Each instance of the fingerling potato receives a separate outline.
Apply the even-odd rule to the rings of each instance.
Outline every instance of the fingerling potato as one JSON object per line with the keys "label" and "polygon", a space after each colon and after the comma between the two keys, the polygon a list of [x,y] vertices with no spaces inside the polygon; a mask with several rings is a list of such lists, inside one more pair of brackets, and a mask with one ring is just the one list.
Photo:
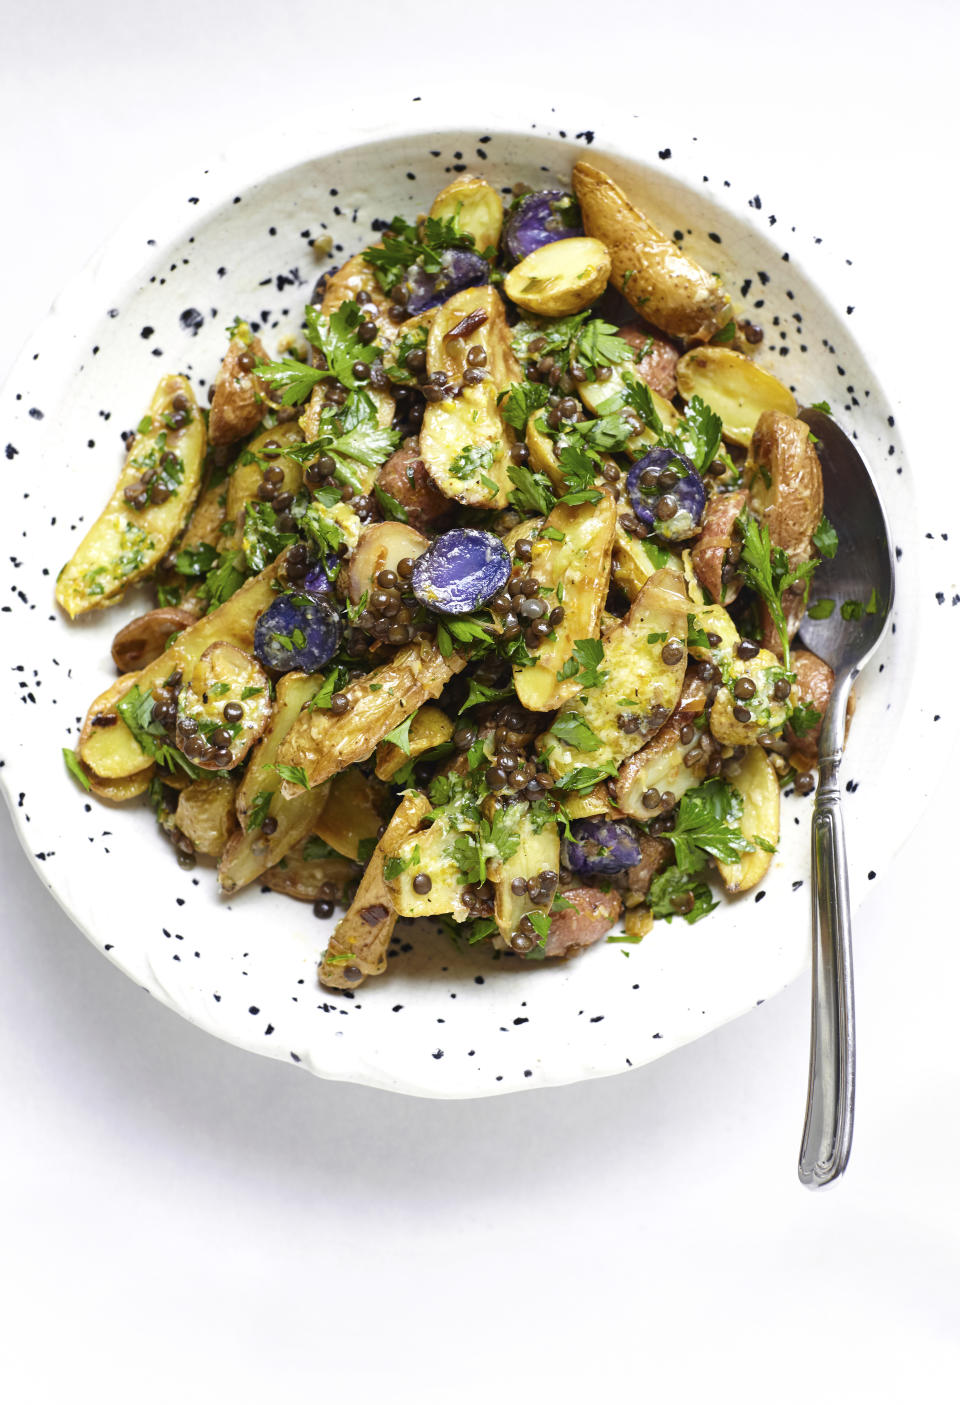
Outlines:
{"label": "fingerling potato", "polygon": [[766,411],[777,411],[791,416],[797,413],[796,401],[787,387],[774,376],[737,351],[721,346],[710,346],[693,349],[680,358],[675,369],[678,392],[688,403],[696,394],[722,418],[724,438],[743,446],[749,445],[760,418]]}
{"label": "fingerling potato", "polygon": [[717,278],[700,267],[628,200],[623,190],[610,178],[587,162],[579,161],[573,168],[573,187],[582,211],[585,233],[603,242],[610,253],[612,267],[611,280],[642,317],[669,335],[696,342],[707,342],[730,318],[730,304]]}
{"label": "fingerling potato", "polygon": [[582,237],[556,241],[543,245],[525,258],[508,273],[503,286],[508,297],[519,306],[535,314],[551,317],[559,317],[577,313],[590,306],[603,292],[610,277],[611,263],[606,247],[597,239]]}

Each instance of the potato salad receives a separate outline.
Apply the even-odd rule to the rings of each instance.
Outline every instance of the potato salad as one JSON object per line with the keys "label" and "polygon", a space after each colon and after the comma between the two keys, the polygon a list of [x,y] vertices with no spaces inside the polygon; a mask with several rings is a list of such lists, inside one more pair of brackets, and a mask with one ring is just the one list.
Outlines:
{"label": "potato salad", "polygon": [[270,349],[238,315],[204,407],[185,375],[165,374],[126,445],[126,457],[109,501],[57,579],[56,600],[71,619],[118,603],[133,583],[149,581],[156,607],[121,627],[112,646],[118,677],[91,705],[68,765],[78,783],[108,803],[147,798],[181,865],[210,861],[224,895],[258,884],[314,906],[321,983],[345,990],[383,972],[397,920],[433,918],[460,944],[489,943],[513,961],[565,959],[600,941],[640,942],[657,919],[692,923],[761,881],[779,844],[781,789],[812,790],[819,724],[834,682],[828,664],[794,645],[818,562],[836,551],[836,535],[825,518],[818,452],[790,390],[754,360],[763,328],[739,317],[720,283],[659,230],[606,173],[580,160],[566,189],[500,191],[468,174],[439,191],[428,214],[383,224],[377,241],[319,278],[297,335]]}

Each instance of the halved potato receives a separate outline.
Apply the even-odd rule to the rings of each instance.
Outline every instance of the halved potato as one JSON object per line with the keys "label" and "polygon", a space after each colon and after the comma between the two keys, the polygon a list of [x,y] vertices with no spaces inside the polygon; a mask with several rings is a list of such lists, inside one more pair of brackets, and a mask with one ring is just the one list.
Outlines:
{"label": "halved potato", "polygon": [[522,917],[529,912],[549,912],[549,904],[533,904],[527,892],[517,894],[511,891],[511,883],[518,878],[530,880],[547,870],[558,875],[560,868],[560,841],[556,824],[549,822],[538,829],[530,820],[528,806],[521,802],[501,811],[500,818],[507,831],[519,841],[515,852],[508,858],[497,857],[488,867],[488,876],[495,886],[495,917],[500,935],[507,946]]}
{"label": "halved potato", "polygon": [[[621,410],[624,387],[624,372],[635,375],[635,379],[643,380],[639,364],[624,363],[610,368],[611,373],[608,379],[601,381],[585,381],[578,384],[577,389],[586,408],[596,415],[607,412],[602,409],[606,403],[618,404],[616,397],[620,398]],[[642,456],[651,445],[658,442],[657,435],[641,421],[640,426],[626,442],[626,451],[637,457]],[[675,430],[680,421],[680,417],[672,405],[652,387],[648,386],[654,406],[665,429]]]}
{"label": "halved potato", "polygon": [[409,760],[450,740],[454,731],[454,724],[439,707],[428,705],[420,708],[412,720],[407,739],[408,752],[391,742],[381,742],[378,747],[375,774],[382,780],[388,780]]}
{"label": "halved potato", "polygon": [[530,576],[551,593],[547,598],[562,605],[566,616],[556,631],[556,640],[546,639],[536,654],[536,663],[525,668],[514,667],[514,684],[521,703],[530,711],[550,711],[560,706],[578,691],[577,678],[558,679],[557,675],[574,655],[574,642],[598,637],[606,594],[617,515],[616,503],[610,491],[604,491],[597,504],[556,505],[544,524],[562,535],[559,541],[540,536],[534,545]]}
{"label": "halved potato", "polygon": [[[207,435],[188,380],[178,374],[162,378],[127,455],[123,470],[104,509],[58,577],[55,597],[71,618],[108,605],[120,598],[128,586],[150,574],[182,530],[200,488]],[[153,496],[139,510],[130,499],[144,490]],[[180,413],[189,417],[179,429],[170,427]],[[182,397],[187,410],[174,410],[174,402]],[[160,501],[152,500],[165,492],[167,496]]]}
{"label": "halved potato", "polygon": [[232,532],[221,534],[219,549],[240,546],[242,529],[241,514],[249,502],[257,500],[259,487],[263,481],[266,470],[275,466],[283,471],[283,481],[276,486],[277,493],[286,492],[296,493],[302,484],[302,466],[282,452],[276,453],[273,446],[278,446],[282,450],[290,445],[302,442],[303,436],[298,423],[293,422],[277,425],[262,432],[253,439],[241,455],[226,485],[226,520],[236,524]]}
{"label": "halved potato", "polygon": [[368,976],[380,974],[386,967],[386,954],[397,916],[392,893],[384,878],[384,860],[411,834],[416,832],[422,819],[431,807],[427,797],[417,791],[402,798],[361,879],[355,898],[333,933],[319,968],[319,978],[322,984],[335,989],[354,989]]}
{"label": "halved potato", "polygon": [[[177,745],[183,750],[190,745],[190,736],[202,738],[210,749],[196,753],[187,751],[196,766],[213,770],[226,769],[238,765],[267,728],[272,712],[269,678],[255,657],[231,644],[219,642],[207,647],[183,682],[177,700]],[[230,743],[219,749],[229,753],[229,760],[216,760],[217,749],[210,737],[222,731],[231,735]],[[231,720],[224,714],[228,705],[236,705],[242,712],[239,720]]]}
{"label": "halved potato", "polygon": [[[465,667],[466,657],[455,651],[445,660],[433,642],[422,641],[398,650],[391,660],[342,689],[351,705],[344,715],[335,715],[330,711],[308,711],[299,717],[279,747],[279,763],[302,769],[309,787],[313,787],[350,765],[369,756],[384,736],[424,703],[438,696],[449,679]],[[284,780],[283,794],[291,798],[302,789],[297,782]]]}
{"label": "halved potato", "polygon": [[[687,790],[705,778],[708,759],[700,746],[702,731],[697,724],[702,722],[707,702],[707,686],[691,668],[685,676],[679,702],[672,715],[658,733],[620,767],[616,784],[617,802],[623,812],[645,822],[667,808],[661,804],[644,806],[641,798],[651,790],[672,795],[677,799]],[[700,760],[688,765],[687,758],[699,753]]]}
{"label": "halved potato", "polygon": [[253,366],[268,360],[264,347],[245,321],[237,324],[214,382],[214,393],[209,416],[209,442],[216,446],[228,445],[254,432],[270,405],[267,384],[254,372]]}
{"label": "halved potato", "polygon": [[236,782],[226,776],[210,775],[192,781],[180,791],[175,816],[176,827],[191,841],[196,852],[215,857],[221,856],[231,835],[237,828],[235,805]]}
{"label": "halved potato", "polygon": [[574,314],[590,306],[605,290],[611,271],[610,256],[605,246],[597,239],[586,237],[574,237],[548,243],[535,250],[509,271],[504,281],[504,291],[514,303],[532,313],[552,317]]}
{"label": "halved potato", "polygon": [[110,780],[99,777],[81,763],[82,768],[89,782],[91,792],[99,798],[116,803],[122,803],[138,797],[146,792],[155,773],[155,765],[151,762],[148,768],[126,778]]}
{"label": "halved potato", "polygon": [[[420,452],[430,475],[443,495],[472,507],[505,508],[512,485],[507,472],[515,432],[502,420],[497,404],[499,393],[522,376],[513,352],[502,300],[491,285],[467,288],[453,295],[437,312],[430,329],[427,348],[427,368],[430,373],[445,372],[451,388],[463,386],[457,397],[427,404],[420,433]],[[475,348],[486,353],[485,376],[477,385],[462,385],[464,373],[471,368],[466,357]]]}
{"label": "halved potato", "polygon": [[[781,659],[762,646],[753,658],[744,660],[735,655],[728,662],[720,664],[724,681],[715,696],[710,716],[710,731],[717,740],[729,746],[754,744],[762,733],[780,731],[791,708],[796,705],[798,694],[794,683],[785,699],[774,697],[775,687],[789,683],[792,676],[785,673]],[[754,684],[754,696],[744,699],[736,697],[734,690],[738,681],[746,679]],[[750,715],[742,720],[735,715],[741,709]]]}
{"label": "halved potato", "polygon": [[389,814],[390,802],[388,789],[374,778],[366,776],[357,766],[351,766],[332,778],[328,802],[314,826],[314,833],[339,853],[353,860],[359,860],[361,842],[376,839],[383,823],[385,810]]}
{"label": "halved potato", "polygon": [[[688,601],[680,571],[661,569],[648,580],[623,620],[603,637],[604,655],[601,667],[607,676],[602,685],[582,690],[562,707],[545,738],[551,745],[548,765],[554,777],[563,777],[576,766],[601,767],[611,762],[618,767],[664,725],[680,698],[685,670]],[[673,661],[663,659],[665,649]]]}
{"label": "halved potato", "polygon": [[345,889],[358,877],[359,869],[350,860],[337,856],[310,857],[311,844],[319,848],[316,838],[308,837],[297,844],[275,865],[263,872],[262,881],[271,890],[301,901],[314,902],[325,896],[330,883],[335,884],[338,899],[342,899]]}
{"label": "halved potato", "polygon": [[676,374],[679,393],[688,402],[696,394],[722,418],[724,437],[740,445],[749,445],[760,418],[767,411],[778,411],[792,416],[796,414],[797,406],[793,395],[783,383],[742,354],[721,346],[707,346],[688,351],[677,363]]}
{"label": "halved potato", "polygon": [[586,233],[606,244],[612,260],[612,282],[643,317],[668,335],[695,341],[708,341],[730,319],[730,305],[717,277],[705,271],[657,228],[642,212],[632,205],[621,188],[605,174],[587,162],[578,161],[573,170],[573,188],[580,205]]}
{"label": "halved potato", "polygon": [[324,284],[321,308],[321,314],[328,319],[345,301],[355,300],[358,292],[367,296],[363,305],[365,316],[377,324],[379,338],[390,341],[397,331],[396,325],[389,316],[391,301],[381,288],[371,264],[367,263],[361,253],[351,257],[338,269],[328,275]]}
{"label": "halved potato", "polygon": [[436,196],[431,207],[430,217],[440,220],[454,219],[457,227],[461,232],[472,236],[477,252],[484,254],[487,250],[498,246],[503,222],[503,208],[499,194],[487,181],[473,176],[462,176],[447,185]]}
{"label": "halved potato", "polygon": [[727,891],[737,893],[746,891],[759,883],[769,868],[772,853],[755,840],[760,839],[773,849],[778,845],[780,834],[780,790],[777,776],[762,747],[751,745],[740,762],[728,764],[727,774],[733,786],[740,792],[744,803],[739,828],[748,842],[755,844],[754,851],[743,854],[739,862],[731,864],[716,862]]}
{"label": "halved potato", "polygon": [[429,540],[414,528],[402,522],[384,521],[365,527],[361,532],[350,559],[347,575],[348,593],[351,601],[355,604],[366,594],[376,589],[376,576],[383,570],[396,571],[398,563],[405,558],[415,559],[424,553],[429,545]]}
{"label": "halved potato", "polygon": [[[477,833],[476,819],[460,798],[431,811],[434,820],[426,830],[415,829],[384,846],[386,862],[384,874],[394,907],[399,915],[413,918],[451,913],[456,921],[467,921],[471,913],[463,901],[464,881],[454,853],[459,836]],[[432,883],[426,893],[418,892],[413,883],[420,874],[428,875]],[[431,809],[427,803],[423,816]]]}
{"label": "halved potato", "polygon": [[126,694],[137,680],[136,673],[128,673],[115,680],[91,705],[83,724],[77,747],[77,756],[89,776],[113,782],[131,778],[152,769],[154,761],[144,753],[115,706]]}
{"label": "halved potato", "polygon": [[111,648],[112,659],[121,673],[132,673],[155,661],[165,650],[171,637],[190,627],[195,621],[195,616],[188,611],[172,607],[164,607],[149,612],[132,620],[115,635]]}
{"label": "halved potato", "polygon": [[657,543],[649,543],[627,531],[623,523],[618,516],[612,559],[612,580],[623,592],[629,601],[633,602],[651,576],[666,563],[671,568],[676,559]]}
{"label": "halved potato", "polygon": [[712,495],[708,500],[702,519],[700,536],[691,551],[691,561],[698,580],[710,599],[721,603],[732,602],[738,594],[741,582],[735,575],[724,581],[725,567],[735,567],[739,552],[739,545],[734,532],[735,524],[747,501],[747,491],[742,489]]}

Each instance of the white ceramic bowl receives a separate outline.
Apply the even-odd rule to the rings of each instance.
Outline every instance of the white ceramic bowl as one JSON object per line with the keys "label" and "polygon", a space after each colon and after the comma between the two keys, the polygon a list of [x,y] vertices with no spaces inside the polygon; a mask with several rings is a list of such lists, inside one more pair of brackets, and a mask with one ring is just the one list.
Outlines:
{"label": "white ceramic bowl", "polygon": [[[567,965],[523,966],[479,950],[463,953],[431,929],[403,935],[385,975],[349,997],[320,990],[314,968],[327,934],[308,906],[256,889],[224,902],[210,870],[180,871],[146,807],[113,808],[84,795],[62,767],[61,746],[72,744],[88,703],[114,676],[108,645],[118,626],[145,608],[141,597],[69,626],[53,604],[53,579],[113,483],[121,458],[120,430],[137,423],[160,371],[185,370],[204,391],[223,351],[225,327],[238,312],[260,326],[268,346],[296,326],[320,266],[308,241],[327,230],[346,255],[370,241],[372,220],[424,210],[437,189],[460,170],[478,171],[497,185],[567,183],[572,162],[583,152],[623,182],[652,217],[724,280],[768,333],[760,360],[789,382],[802,402],[828,400],[875,468],[899,543],[913,537],[913,483],[888,403],[849,327],[849,264],[826,241],[781,217],[771,234],[756,172],[733,178],[730,161],[711,169],[699,145],[651,150],[641,119],[613,114],[594,132],[530,100],[470,112],[465,99],[418,98],[382,118],[368,109],[349,126],[244,143],[242,156],[191,174],[136,213],[53,309],[15,368],[2,400],[3,441],[17,484],[4,515],[6,677],[3,780],[22,839],[45,883],[88,937],[137,982],[197,1024],[226,1040],[329,1076],[422,1095],[465,1097],[579,1080],[640,1065],[700,1035],[783,988],[808,962],[808,799],[786,802],[782,846],[762,887],[695,926],[659,923],[640,947],[604,944]],[[859,707],[845,767],[853,903],[906,834],[907,817],[884,807],[883,764],[889,740],[925,683],[915,630],[893,632],[859,686]],[[897,620],[913,620],[917,593],[908,558],[898,578]],[[933,731],[914,736],[916,756],[933,741]],[[275,171],[277,150],[289,164]]]}

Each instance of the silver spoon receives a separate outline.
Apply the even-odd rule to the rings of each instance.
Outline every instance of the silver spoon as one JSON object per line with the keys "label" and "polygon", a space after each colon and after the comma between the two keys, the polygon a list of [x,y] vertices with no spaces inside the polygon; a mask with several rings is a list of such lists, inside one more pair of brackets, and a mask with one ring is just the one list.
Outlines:
{"label": "silver spoon", "polygon": [[[894,569],[883,507],[869,471],[853,443],[825,413],[807,409],[799,415],[816,437],[823,478],[825,515],[835,527],[839,541],[835,558],[825,560],[816,572],[814,595],[837,602],[828,619],[803,619],[802,644],[834,668],[835,687],[822,722],[819,746],[819,781],[812,824],[812,917],[813,939],[811,1037],[808,1100],[797,1174],[810,1189],[826,1185],[842,1174],[849,1158],[854,1116],[855,1050],[851,925],[839,772],[844,742],[846,710],[851,685],[879,644],[887,625],[894,595]],[[845,619],[840,607],[847,601],[858,601],[864,610],[859,618]]]}

